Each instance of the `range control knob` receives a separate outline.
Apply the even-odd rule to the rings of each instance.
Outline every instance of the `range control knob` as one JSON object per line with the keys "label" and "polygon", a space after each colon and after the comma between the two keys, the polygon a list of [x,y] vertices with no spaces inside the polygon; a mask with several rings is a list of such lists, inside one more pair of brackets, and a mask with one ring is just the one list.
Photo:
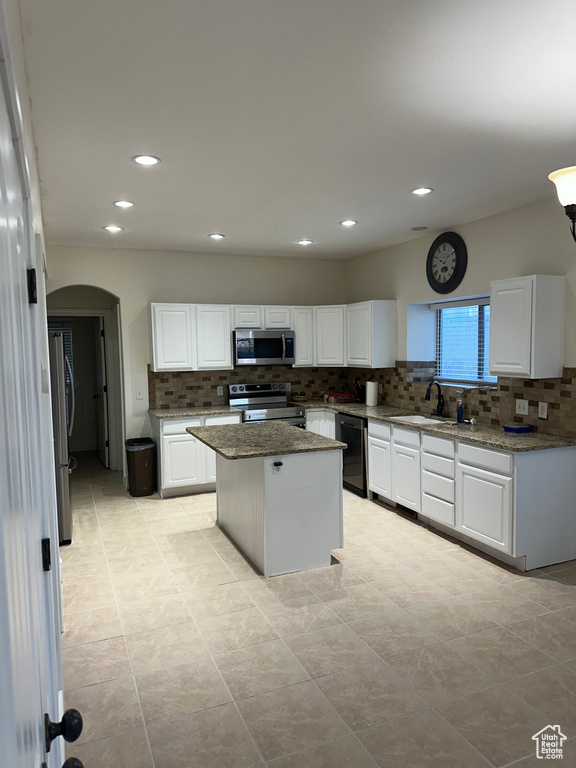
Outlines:
{"label": "range control knob", "polygon": [[278,389],[283,390],[285,388],[285,384],[283,383],[279,383],[277,386]]}
{"label": "range control knob", "polygon": [[278,388],[278,384],[274,383],[272,383],[271,388],[274,390]]}
{"label": "range control knob", "polygon": [[232,392],[236,392],[237,391],[237,387],[236,386],[232,386]]}

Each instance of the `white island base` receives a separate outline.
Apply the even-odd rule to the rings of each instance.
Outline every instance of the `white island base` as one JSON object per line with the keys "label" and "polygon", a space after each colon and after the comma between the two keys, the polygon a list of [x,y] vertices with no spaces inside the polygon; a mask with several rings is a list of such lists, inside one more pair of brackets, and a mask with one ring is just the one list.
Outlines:
{"label": "white island base", "polygon": [[342,454],[342,450],[323,451],[231,460],[217,455],[217,505],[218,523],[262,573],[266,577],[331,565],[331,550],[343,547]]}

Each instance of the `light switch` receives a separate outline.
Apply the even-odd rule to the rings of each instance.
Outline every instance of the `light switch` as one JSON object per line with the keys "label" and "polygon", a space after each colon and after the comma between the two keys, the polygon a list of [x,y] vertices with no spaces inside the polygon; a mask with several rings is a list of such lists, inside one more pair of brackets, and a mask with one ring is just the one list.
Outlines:
{"label": "light switch", "polygon": [[142,400],[144,399],[143,390],[137,388],[135,394],[136,401],[137,400]]}
{"label": "light switch", "polygon": [[523,415],[528,415],[528,411],[529,401],[525,399],[516,399],[516,414]]}

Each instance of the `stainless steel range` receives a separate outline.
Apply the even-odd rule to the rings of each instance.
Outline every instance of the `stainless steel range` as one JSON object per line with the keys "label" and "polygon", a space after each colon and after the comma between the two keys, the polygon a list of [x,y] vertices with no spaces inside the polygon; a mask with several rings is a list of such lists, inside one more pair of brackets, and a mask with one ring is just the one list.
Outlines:
{"label": "stainless steel range", "polygon": [[231,407],[243,411],[243,422],[260,422],[270,420],[279,420],[298,427],[306,428],[305,408],[287,404],[287,384],[279,382],[272,383],[244,384],[229,385],[229,403]]}

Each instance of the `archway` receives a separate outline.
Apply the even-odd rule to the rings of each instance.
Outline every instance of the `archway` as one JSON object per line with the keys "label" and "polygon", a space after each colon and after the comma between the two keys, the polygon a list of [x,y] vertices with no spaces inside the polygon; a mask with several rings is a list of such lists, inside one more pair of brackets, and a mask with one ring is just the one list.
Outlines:
{"label": "archway", "polygon": [[122,387],[123,372],[120,339],[120,298],[105,290],[87,285],[74,285],[58,289],[47,295],[48,328],[63,329],[72,347],[73,366],[75,370],[74,389],[76,412],[70,442],[70,452],[97,450],[103,465],[113,470],[123,471],[124,453],[124,423]]}

